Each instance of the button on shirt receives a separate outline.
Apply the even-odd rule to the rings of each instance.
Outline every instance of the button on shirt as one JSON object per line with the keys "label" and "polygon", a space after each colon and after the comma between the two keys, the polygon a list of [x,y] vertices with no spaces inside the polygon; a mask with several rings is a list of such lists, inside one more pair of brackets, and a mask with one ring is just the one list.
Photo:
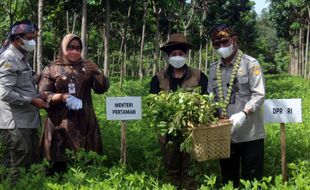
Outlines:
{"label": "button on shirt", "polygon": [[[228,117],[245,109],[249,109],[252,113],[243,125],[237,128],[232,128],[232,134],[231,138],[233,143],[237,143],[251,141],[261,139],[265,137],[262,112],[261,111],[261,107],[263,104],[265,97],[265,86],[262,72],[259,64],[257,60],[243,53],[239,67],[237,71],[237,75],[233,83],[231,99],[227,108],[227,113]],[[216,76],[217,64],[222,64],[220,65],[222,72],[222,80],[223,94],[225,98],[229,87],[229,83],[233,68],[234,62],[233,59],[232,64],[225,65],[220,61],[216,62],[210,67],[208,89],[208,93],[214,93],[216,97],[216,100],[218,100],[218,82]]]}
{"label": "button on shirt", "polygon": [[27,128],[36,128],[40,126],[40,119],[38,109],[34,106],[31,103],[32,98],[38,96],[32,74],[32,70],[29,64],[26,59],[25,55],[16,48],[11,44],[7,50],[3,52],[0,56],[0,113],[1,111],[0,120],[0,129]]}

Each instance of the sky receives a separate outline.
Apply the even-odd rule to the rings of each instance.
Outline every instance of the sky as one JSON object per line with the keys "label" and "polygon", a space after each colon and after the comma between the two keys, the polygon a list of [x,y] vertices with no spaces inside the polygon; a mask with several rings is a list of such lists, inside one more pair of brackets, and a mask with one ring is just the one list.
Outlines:
{"label": "sky", "polygon": [[262,9],[267,8],[269,4],[269,3],[264,2],[267,0],[251,0],[255,2],[255,7],[254,5],[255,10],[258,15],[261,13]]}
{"label": "sky", "polygon": [[[251,0],[255,2],[255,7],[254,5],[255,10],[258,15],[261,13],[262,9],[267,8],[269,4],[270,3],[266,3],[267,0]],[[186,0],[187,3],[189,3],[192,1],[190,0]]]}

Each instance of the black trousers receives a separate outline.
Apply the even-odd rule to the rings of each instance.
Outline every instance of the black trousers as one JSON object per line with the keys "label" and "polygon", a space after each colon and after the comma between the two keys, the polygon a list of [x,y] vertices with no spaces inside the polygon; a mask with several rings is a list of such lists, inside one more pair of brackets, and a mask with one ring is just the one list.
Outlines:
{"label": "black trousers", "polygon": [[[258,140],[240,143],[231,144],[231,154],[230,158],[226,159],[221,159],[220,162],[222,179],[222,183],[225,184],[229,181],[233,181],[234,187],[239,187],[240,178],[247,180],[253,180],[255,177],[258,181],[263,177],[264,153],[264,139],[260,139]],[[241,167],[241,175],[240,172],[240,165]]]}
{"label": "black trousers", "polygon": [[16,128],[14,129],[0,129],[0,139],[4,146],[5,147],[3,157],[2,164],[6,167],[10,168],[8,176],[13,186],[15,185],[19,177],[19,169],[23,167],[29,170],[31,164],[39,162],[39,141],[36,128]]}

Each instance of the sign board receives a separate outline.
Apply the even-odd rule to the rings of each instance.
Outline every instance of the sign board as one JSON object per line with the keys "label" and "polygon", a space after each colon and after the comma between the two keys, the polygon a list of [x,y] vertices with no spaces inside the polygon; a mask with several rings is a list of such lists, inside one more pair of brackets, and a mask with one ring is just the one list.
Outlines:
{"label": "sign board", "polygon": [[264,105],[264,119],[265,123],[298,123],[302,122],[302,118],[301,99],[271,99],[269,100],[265,100]]}
{"label": "sign board", "polygon": [[142,112],[141,97],[107,97],[106,102],[106,106],[107,120],[138,120],[142,119]]}

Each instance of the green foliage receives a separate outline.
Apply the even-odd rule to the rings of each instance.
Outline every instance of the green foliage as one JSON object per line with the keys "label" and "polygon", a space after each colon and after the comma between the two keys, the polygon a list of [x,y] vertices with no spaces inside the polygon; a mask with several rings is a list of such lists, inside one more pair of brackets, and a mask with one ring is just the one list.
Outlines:
{"label": "green foliage", "polygon": [[[293,76],[282,74],[284,75],[269,75],[265,77],[266,85],[267,99],[299,98],[302,98],[302,113],[303,123],[292,123],[286,124],[286,138],[287,148],[286,146],[287,155],[286,155],[288,163],[295,162],[299,160],[306,160],[310,158],[310,152],[309,154],[310,144],[309,136],[310,134],[310,129],[309,125],[310,121],[310,99],[308,95],[310,92],[310,83],[300,77],[291,77]],[[265,175],[271,176],[281,171],[280,132],[280,128],[279,124],[267,124],[265,128],[267,136],[265,142]]]}
{"label": "green foliage", "polygon": [[[45,171],[49,166],[49,163],[44,160],[38,164],[33,165],[29,171],[22,170],[21,176],[16,185],[16,189],[31,189],[35,190],[48,189],[58,190],[77,189],[169,189],[177,189],[173,186],[165,183],[164,175],[165,175],[159,146],[156,132],[152,126],[153,119],[143,115],[143,119],[139,121],[133,121],[127,122],[127,130],[128,162],[126,167],[119,164],[120,130],[120,123],[116,121],[107,121],[105,114],[105,96],[124,96],[128,95],[143,96],[143,113],[154,110],[147,101],[149,78],[141,82],[137,79],[126,79],[121,90],[117,78],[111,78],[111,87],[106,95],[94,95],[93,100],[96,113],[101,129],[102,139],[104,147],[104,155],[98,155],[93,152],[87,153],[83,151],[76,153],[68,152],[68,157],[72,158],[69,164],[68,171],[62,175],[46,176]],[[284,98],[302,98],[303,123],[289,124],[286,125],[287,142],[287,156],[289,180],[283,183],[281,177],[281,164],[280,141],[279,124],[266,124],[265,155],[264,178],[259,181],[241,181],[241,185],[239,189],[263,189],[280,190],[307,189],[310,185],[309,173],[310,169],[309,159],[310,157],[310,130],[309,126],[310,118],[310,96],[310,83],[302,78],[285,75],[268,75],[265,77],[266,85],[267,99]],[[200,189],[209,190],[219,189],[228,190],[234,189],[232,183],[222,186],[220,183],[221,179],[218,160],[196,163],[191,171],[200,185]],[[0,166],[0,189],[12,189],[11,185],[6,180],[8,169]]]}
{"label": "green foliage", "polygon": [[146,111],[147,117],[151,121],[151,125],[155,127],[159,135],[164,135],[168,134],[177,137],[181,132],[184,139],[181,145],[181,150],[188,152],[192,151],[191,150],[191,142],[192,130],[200,124],[206,124],[210,125],[218,120],[214,116],[218,107],[218,103],[214,103],[213,98],[214,100],[214,95],[201,95],[197,92],[189,92],[181,89],[175,92],[161,92],[157,95],[155,94],[151,94],[146,98],[146,102],[149,106],[149,110]]}

